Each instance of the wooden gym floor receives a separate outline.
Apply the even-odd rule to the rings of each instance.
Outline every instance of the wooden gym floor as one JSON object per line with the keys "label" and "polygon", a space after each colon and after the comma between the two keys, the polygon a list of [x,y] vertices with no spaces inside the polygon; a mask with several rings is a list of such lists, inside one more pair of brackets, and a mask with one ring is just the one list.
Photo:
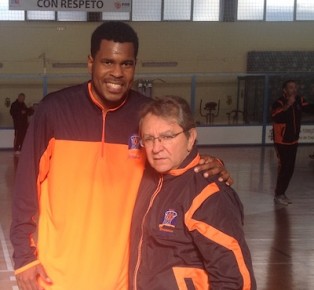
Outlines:
{"label": "wooden gym floor", "polygon": [[[223,159],[235,182],[233,186],[238,193],[245,207],[245,226],[246,238],[251,250],[256,279],[259,290],[314,290],[314,284],[314,161],[307,156],[314,153],[314,145],[300,145],[299,147],[294,175],[287,192],[288,197],[294,202],[288,206],[275,206],[273,202],[273,193],[276,176],[277,163],[275,154],[272,146],[260,147],[205,147],[200,148],[201,153],[208,153]],[[9,240],[11,194],[15,170],[18,159],[14,157],[13,152],[9,150],[0,150],[0,286],[0,290],[18,290],[13,273],[12,250]]]}

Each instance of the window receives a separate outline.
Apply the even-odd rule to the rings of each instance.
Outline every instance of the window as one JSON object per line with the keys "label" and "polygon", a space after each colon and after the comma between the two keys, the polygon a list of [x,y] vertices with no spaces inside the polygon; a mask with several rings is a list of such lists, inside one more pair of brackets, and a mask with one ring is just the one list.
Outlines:
{"label": "window", "polygon": [[9,10],[9,1],[7,0],[0,0],[0,20],[6,21],[7,20],[21,21],[25,20],[25,12],[23,11],[13,11]]}
{"label": "window", "polygon": [[64,11],[61,11],[57,12],[57,20],[60,21],[87,21],[87,12],[80,12]]}
{"label": "window", "polygon": [[117,20],[126,21],[130,19],[130,13],[126,12],[103,12],[102,15],[102,20]]}
{"label": "window", "polygon": [[294,19],[294,0],[267,0],[266,3],[267,3],[266,10],[266,21],[293,21]]}
{"label": "window", "polygon": [[304,0],[299,0],[297,1],[296,14],[296,20],[314,20],[314,1]]}
{"label": "window", "polygon": [[161,21],[161,9],[162,5],[161,0],[133,0],[132,3],[132,20],[135,21]]}
{"label": "window", "polygon": [[53,11],[27,11],[26,14],[27,20],[55,20],[55,14],[57,14]]}
{"label": "window", "polygon": [[254,0],[256,1],[248,0],[238,0],[238,4],[237,19],[240,20],[263,20],[264,18],[264,1],[266,0]]}
{"label": "window", "polygon": [[164,0],[164,4],[163,19],[166,20],[190,20],[191,18],[191,0]]}
{"label": "window", "polygon": [[219,21],[220,0],[194,0],[193,15],[193,21]]}

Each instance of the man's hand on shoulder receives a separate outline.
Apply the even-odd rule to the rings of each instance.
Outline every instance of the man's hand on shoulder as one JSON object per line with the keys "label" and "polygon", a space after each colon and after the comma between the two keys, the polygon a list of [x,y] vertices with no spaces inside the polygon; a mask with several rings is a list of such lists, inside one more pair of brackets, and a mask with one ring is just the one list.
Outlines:
{"label": "man's hand on shoulder", "polygon": [[226,169],[222,161],[219,159],[215,157],[208,155],[201,155],[201,158],[199,163],[200,164],[195,167],[195,172],[202,172],[205,178],[206,177],[212,176],[218,174],[219,176],[219,181],[224,182],[229,186],[233,184],[233,180],[230,175],[228,171]]}

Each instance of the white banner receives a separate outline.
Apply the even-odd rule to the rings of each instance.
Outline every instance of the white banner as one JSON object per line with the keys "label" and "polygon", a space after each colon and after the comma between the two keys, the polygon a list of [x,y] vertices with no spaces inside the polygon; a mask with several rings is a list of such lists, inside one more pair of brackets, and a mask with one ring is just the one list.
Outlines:
{"label": "white banner", "polygon": [[[301,124],[301,128],[300,132],[299,143],[314,143],[314,127],[313,125],[309,125]],[[273,143],[273,133],[272,126],[268,125],[270,126],[266,126],[266,144],[271,143]]]}
{"label": "white banner", "polygon": [[9,0],[9,10],[28,10],[51,11],[76,11],[99,12],[131,12],[131,0]]}

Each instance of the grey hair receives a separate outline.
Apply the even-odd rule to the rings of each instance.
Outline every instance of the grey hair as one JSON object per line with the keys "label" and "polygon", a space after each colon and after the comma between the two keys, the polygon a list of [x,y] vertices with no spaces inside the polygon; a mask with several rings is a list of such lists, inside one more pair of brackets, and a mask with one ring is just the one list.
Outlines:
{"label": "grey hair", "polygon": [[174,119],[178,124],[184,131],[188,138],[189,134],[188,130],[196,127],[195,121],[189,105],[187,101],[181,97],[175,96],[165,96],[156,98],[151,102],[145,105],[140,112],[140,120],[139,125],[141,129],[143,118],[150,113],[156,116],[161,117],[165,119]]}

